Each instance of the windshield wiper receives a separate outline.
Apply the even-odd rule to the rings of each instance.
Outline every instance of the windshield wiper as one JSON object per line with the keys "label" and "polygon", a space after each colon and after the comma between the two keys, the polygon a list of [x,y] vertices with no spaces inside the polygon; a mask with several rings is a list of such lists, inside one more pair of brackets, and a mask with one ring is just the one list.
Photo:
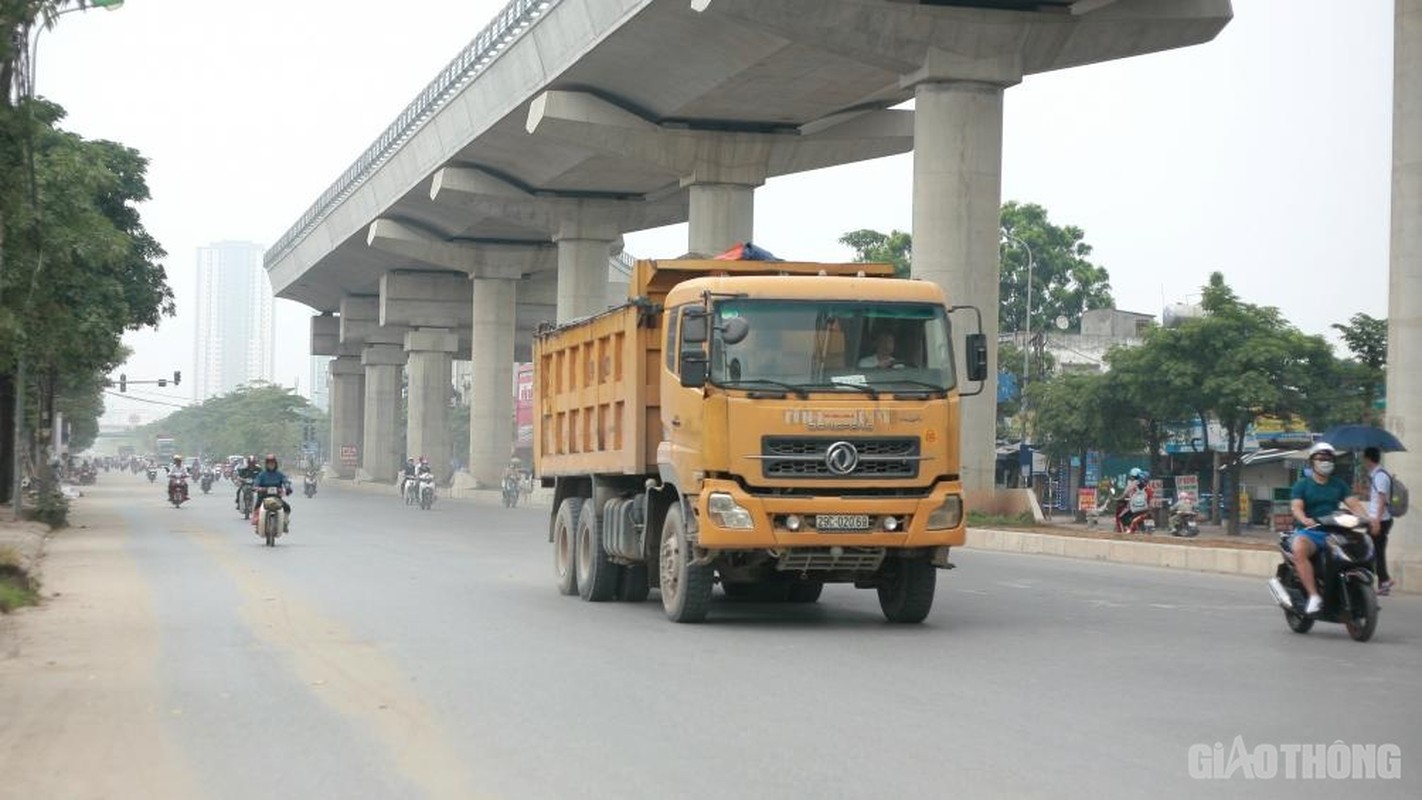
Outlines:
{"label": "windshield wiper", "polygon": [[740,379],[742,380],[728,381],[721,384],[723,386],[734,386],[742,384],[763,384],[773,386],[788,392],[792,392],[802,399],[808,398],[808,392],[796,385],[770,379]]}
{"label": "windshield wiper", "polygon": [[909,384],[915,386],[922,387],[927,391],[942,396],[946,397],[948,390],[939,385],[923,381],[908,379],[893,379],[885,382],[895,384]]}
{"label": "windshield wiper", "polygon": [[849,388],[857,390],[867,394],[877,400],[879,393],[876,389],[866,384],[847,382],[832,382],[830,383],[802,384],[811,388]]}

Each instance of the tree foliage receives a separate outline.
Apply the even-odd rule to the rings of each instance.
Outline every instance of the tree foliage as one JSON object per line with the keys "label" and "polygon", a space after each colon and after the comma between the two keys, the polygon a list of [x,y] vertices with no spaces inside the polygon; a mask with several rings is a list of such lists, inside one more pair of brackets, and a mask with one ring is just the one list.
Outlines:
{"label": "tree foliage", "polygon": [[855,249],[855,261],[865,263],[889,263],[894,265],[896,277],[907,278],[911,273],[911,262],[912,240],[911,234],[894,229],[888,235],[867,228],[848,232],[839,238],[839,243]]}
{"label": "tree foliage", "polygon": [[229,455],[274,452],[285,462],[294,463],[300,452],[303,422],[309,420],[314,424],[319,438],[325,440],[329,429],[328,418],[293,390],[265,382],[254,382],[226,394],[211,398],[198,405],[179,410],[138,430],[139,441],[150,442],[159,435],[173,436],[178,451],[186,456],[204,455],[207,459],[219,459]]}
{"label": "tree foliage", "polygon": [[1032,329],[1041,329],[1059,317],[1065,317],[1069,328],[1079,330],[1082,313],[1087,310],[1113,307],[1108,270],[1089,261],[1093,249],[1084,240],[1084,230],[1073,225],[1059,226],[1049,221],[1046,209],[1037,204],[1009,201],[1002,206],[1000,220],[1003,237],[1000,260],[999,325],[1002,331],[1027,330],[1026,307],[1029,262],[1031,267]]}

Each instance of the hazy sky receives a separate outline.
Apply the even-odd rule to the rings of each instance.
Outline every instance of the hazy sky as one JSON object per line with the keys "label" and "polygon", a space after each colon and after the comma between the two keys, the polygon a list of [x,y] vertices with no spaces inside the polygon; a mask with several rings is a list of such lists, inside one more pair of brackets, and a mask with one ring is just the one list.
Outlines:
{"label": "hazy sky", "polygon": [[[1031,77],[1006,93],[1003,198],[1043,204],[1055,222],[1079,225],[1110,275],[1118,308],[1158,314],[1164,302],[1194,299],[1210,271],[1219,270],[1247,301],[1278,306],[1302,329],[1321,334],[1358,311],[1386,315],[1393,0],[1234,0],[1236,17],[1214,42],[1194,48]],[[383,4],[328,0],[128,0],[121,10],[68,14],[40,40],[38,91],[68,109],[67,127],[87,137],[118,140],[148,156],[153,200],[142,208],[145,224],[170,253],[165,263],[180,311],[157,332],[131,335],[130,377],[156,377],[177,369],[193,375],[195,248],[221,239],[273,243],[463,45],[503,7],[505,0],[411,0]],[[756,241],[782,257],[809,260],[847,260],[837,237],[853,228],[911,229],[911,157],[907,155],[772,180],[756,194]],[[277,380],[309,391],[307,308],[278,300]],[[626,236],[629,253],[663,258],[686,251],[683,225]],[[161,414],[164,408],[121,399],[108,405],[121,419],[133,411]],[[186,401],[188,386],[145,395]]]}

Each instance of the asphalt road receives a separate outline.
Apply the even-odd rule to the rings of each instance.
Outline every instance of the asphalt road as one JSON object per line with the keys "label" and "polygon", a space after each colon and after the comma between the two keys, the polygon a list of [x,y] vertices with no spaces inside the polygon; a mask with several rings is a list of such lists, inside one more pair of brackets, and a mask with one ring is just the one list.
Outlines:
{"label": "asphalt road", "polygon": [[[140,476],[108,474],[88,502],[112,505],[126,524],[122,546],[151,600],[165,737],[205,798],[334,798],[476,797],[545,798],[1254,797],[1422,797],[1422,597],[1385,598],[1376,640],[1357,645],[1340,626],[1320,625],[1306,637],[1289,632],[1260,580],[1029,556],[961,551],[954,572],[941,573],[936,609],[923,626],[883,623],[874,593],[831,585],[816,606],[755,605],[719,599],[703,626],[667,623],[655,593],[647,604],[588,604],[555,591],[545,510],[442,500],[429,513],[401,505],[393,494],[325,487],[315,499],[293,498],[292,534],[265,549],[232,508],[230,483],[176,511]],[[1271,779],[1202,780],[1191,776],[1190,746],[1222,743],[1227,756],[1237,735],[1247,747],[1304,744],[1397,745],[1402,769],[1398,780]],[[46,621],[43,609],[24,618],[31,632]]]}

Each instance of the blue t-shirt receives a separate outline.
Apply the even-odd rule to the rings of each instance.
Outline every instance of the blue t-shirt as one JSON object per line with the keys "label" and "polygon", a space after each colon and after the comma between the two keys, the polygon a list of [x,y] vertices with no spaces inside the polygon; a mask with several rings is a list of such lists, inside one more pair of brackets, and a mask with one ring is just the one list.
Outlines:
{"label": "blue t-shirt", "polygon": [[[1349,486],[1342,479],[1331,475],[1327,482],[1320,484],[1311,477],[1300,478],[1292,488],[1291,499],[1303,499],[1305,516],[1315,520],[1337,511],[1343,500],[1353,494]],[[1303,527],[1295,520],[1295,528]]]}
{"label": "blue t-shirt", "polygon": [[286,476],[280,471],[264,470],[257,474],[254,480],[254,485],[258,487],[283,487],[287,486],[289,482]]}

